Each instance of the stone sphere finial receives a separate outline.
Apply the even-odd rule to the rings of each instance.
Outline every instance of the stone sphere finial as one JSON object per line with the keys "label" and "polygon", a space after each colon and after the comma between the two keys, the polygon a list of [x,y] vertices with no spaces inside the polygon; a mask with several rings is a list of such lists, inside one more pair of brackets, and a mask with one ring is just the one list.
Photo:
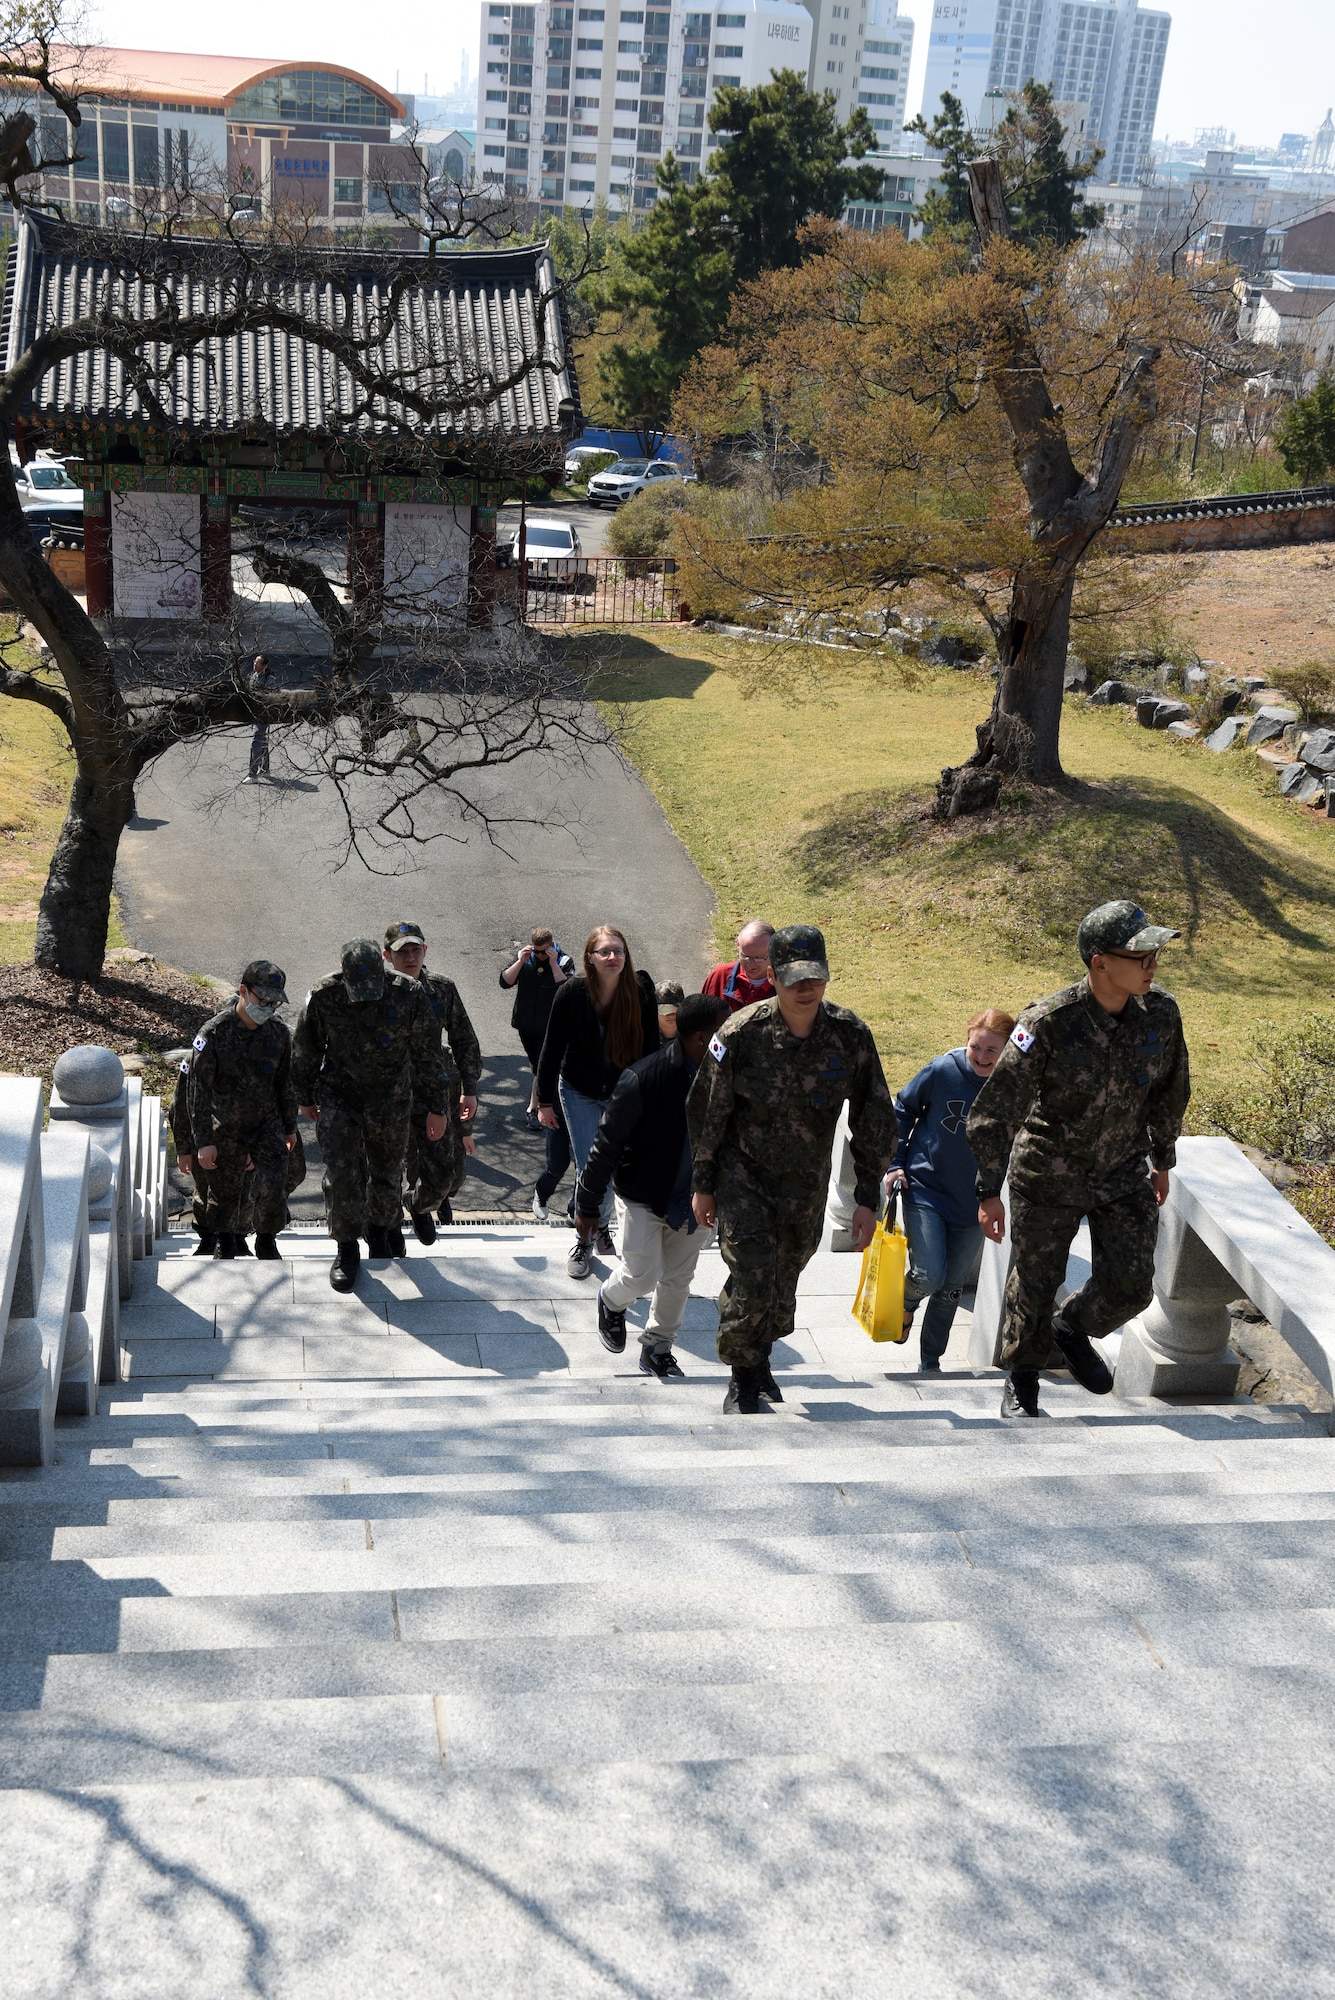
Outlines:
{"label": "stone sphere finial", "polygon": [[105,1197],[111,1186],[114,1170],[108,1154],[97,1144],[91,1144],[89,1150],[88,1175],[88,1197],[90,1204],[95,1204]]}
{"label": "stone sphere finial", "polygon": [[103,1105],[114,1101],[120,1096],[124,1083],[124,1073],[120,1059],[113,1051],[100,1045],[80,1045],[66,1051],[56,1062],[53,1074],[54,1085],[64,1103],[72,1105]]}

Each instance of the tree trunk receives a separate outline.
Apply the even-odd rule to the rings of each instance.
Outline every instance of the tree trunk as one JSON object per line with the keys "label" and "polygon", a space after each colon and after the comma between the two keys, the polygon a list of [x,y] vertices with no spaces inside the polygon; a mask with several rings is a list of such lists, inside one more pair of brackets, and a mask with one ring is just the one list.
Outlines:
{"label": "tree trunk", "polygon": [[81,773],[75,779],[67,815],[55,848],[39,909],[34,960],[39,966],[76,980],[96,980],[101,974],[106,945],[118,841],[135,808],[133,779],[111,781]]}
{"label": "tree trunk", "polygon": [[955,818],[964,813],[988,809],[996,803],[1004,777],[1017,777],[1050,787],[1064,780],[1059,751],[1064,675],[1074,581],[1073,574],[1054,598],[1050,587],[1038,590],[1017,582],[1007,640],[1003,643],[992,710],[988,720],[977,729],[978,749],[964,765],[943,770],[933,810],[936,818]]}

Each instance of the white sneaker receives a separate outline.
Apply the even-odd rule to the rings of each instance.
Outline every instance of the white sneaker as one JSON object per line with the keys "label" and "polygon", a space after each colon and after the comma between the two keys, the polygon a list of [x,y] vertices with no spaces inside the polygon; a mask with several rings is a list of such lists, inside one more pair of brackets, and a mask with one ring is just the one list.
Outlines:
{"label": "white sneaker", "polygon": [[242,785],[253,785],[259,781],[253,776],[248,776],[241,781]]}
{"label": "white sneaker", "polygon": [[537,1220],[546,1223],[549,1218],[549,1211],[547,1205],[542,1202],[539,1195],[535,1189],[531,1206],[532,1213]]}

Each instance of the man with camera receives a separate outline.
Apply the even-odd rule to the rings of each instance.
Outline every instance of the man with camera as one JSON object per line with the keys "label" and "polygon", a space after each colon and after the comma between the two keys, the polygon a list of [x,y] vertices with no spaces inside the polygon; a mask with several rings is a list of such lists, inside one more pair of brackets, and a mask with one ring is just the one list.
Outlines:
{"label": "man with camera", "polygon": [[538,1130],[536,1087],[537,1066],[556,989],[575,973],[574,961],[556,946],[552,931],[543,925],[533,929],[529,944],[514,941],[515,960],[498,974],[501,987],[515,991],[511,1024],[519,1036],[534,1077],[526,1119],[531,1130]]}

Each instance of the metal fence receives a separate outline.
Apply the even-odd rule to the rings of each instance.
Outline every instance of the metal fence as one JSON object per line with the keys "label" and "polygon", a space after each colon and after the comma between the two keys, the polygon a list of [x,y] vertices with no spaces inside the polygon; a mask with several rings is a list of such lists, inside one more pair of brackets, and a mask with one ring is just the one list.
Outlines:
{"label": "metal fence", "polygon": [[525,622],[541,624],[650,624],[676,622],[681,615],[675,562],[592,557],[530,559],[502,570],[498,580],[502,594],[514,594]]}

